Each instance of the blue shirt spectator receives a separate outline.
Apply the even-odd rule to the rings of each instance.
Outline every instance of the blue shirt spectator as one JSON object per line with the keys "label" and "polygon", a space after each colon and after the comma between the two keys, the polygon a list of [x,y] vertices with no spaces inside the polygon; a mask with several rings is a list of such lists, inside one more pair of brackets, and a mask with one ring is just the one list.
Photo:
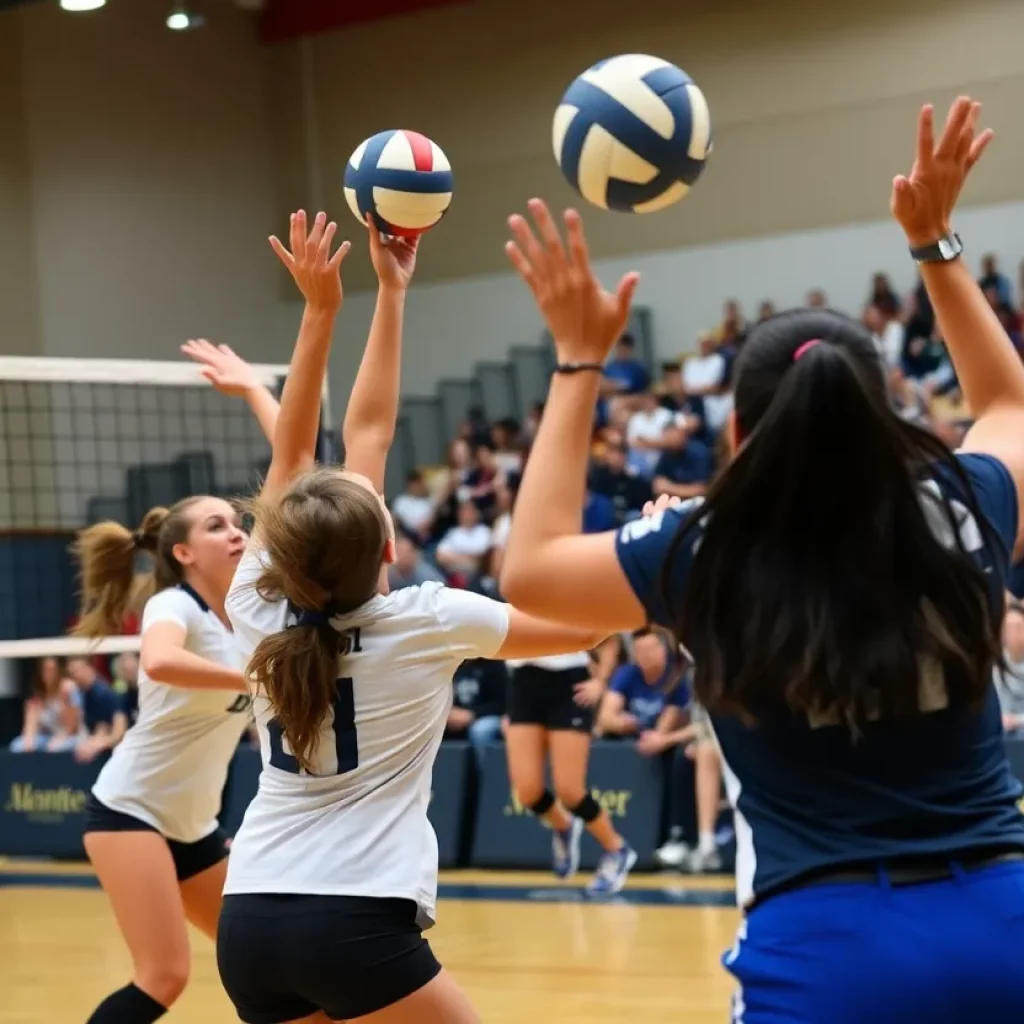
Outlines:
{"label": "blue shirt spectator", "polygon": [[711,450],[698,440],[686,437],[686,432],[678,428],[674,428],[665,435],[666,444],[672,444],[678,438],[681,442],[681,446],[667,448],[660,457],[655,468],[653,490],[658,494],[667,494],[685,499],[703,495],[713,473],[713,458]]}
{"label": "blue shirt spectator", "polygon": [[83,718],[86,732],[91,735],[100,730],[112,729],[116,715],[122,712],[121,703],[112,686],[96,672],[91,663],[86,658],[73,658],[68,661],[67,668],[68,673],[77,685],[82,698]]}
{"label": "blue shirt spectator", "polygon": [[633,634],[632,662],[620,667],[613,675],[599,713],[599,725],[604,735],[637,736],[656,727],[666,708],[686,709],[690,700],[689,687],[683,679],[680,664],[670,655],[667,641],[657,631],[642,629]]}
{"label": "blue shirt spectator", "polygon": [[627,334],[618,341],[613,358],[605,365],[604,374],[607,384],[606,393],[637,394],[646,391],[650,384],[649,374],[645,366],[635,355],[635,345],[633,337]]}
{"label": "blue shirt spectator", "polygon": [[618,525],[615,505],[612,500],[605,496],[588,490],[583,510],[582,528],[584,533],[598,533],[613,529]]}

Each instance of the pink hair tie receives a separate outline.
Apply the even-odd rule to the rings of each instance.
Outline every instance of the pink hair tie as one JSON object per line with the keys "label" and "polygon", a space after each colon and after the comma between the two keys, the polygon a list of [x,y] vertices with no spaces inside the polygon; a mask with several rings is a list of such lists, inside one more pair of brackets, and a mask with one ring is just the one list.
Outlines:
{"label": "pink hair tie", "polygon": [[793,362],[797,361],[811,349],[823,343],[821,339],[811,339],[798,346],[793,355]]}

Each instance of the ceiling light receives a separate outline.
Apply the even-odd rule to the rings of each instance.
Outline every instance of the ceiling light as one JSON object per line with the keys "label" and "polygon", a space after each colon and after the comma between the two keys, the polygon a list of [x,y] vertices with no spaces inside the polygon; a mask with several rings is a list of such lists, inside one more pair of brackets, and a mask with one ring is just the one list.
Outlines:
{"label": "ceiling light", "polygon": [[105,6],[107,0],[60,0],[60,5],[63,10],[71,12],[84,12],[96,10]]}
{"label": "ceiling light", "polygon": [[202,17],[189,11],[187,3],[179,2],[174,4],[166,22],[168,28],[175,31],[182,31],[201,26],[205,22]]}

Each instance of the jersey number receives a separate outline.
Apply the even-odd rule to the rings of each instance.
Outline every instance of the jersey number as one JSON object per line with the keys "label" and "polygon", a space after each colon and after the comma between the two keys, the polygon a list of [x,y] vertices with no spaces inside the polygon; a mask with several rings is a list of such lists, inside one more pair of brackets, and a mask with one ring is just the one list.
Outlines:
{"label": "jersey number", "polygon": [[[336,680],[336,694],[333,704],[333,730],[335,741],[337,768],[334,774],[344,774],[358,767],[358,746],[355,722],[353,679],[345,677]],[[269,763],[277,769],[295,774],[301,773],[298,761],[284,749],[282,729],[275,719],[267,725],[270,747]]]}

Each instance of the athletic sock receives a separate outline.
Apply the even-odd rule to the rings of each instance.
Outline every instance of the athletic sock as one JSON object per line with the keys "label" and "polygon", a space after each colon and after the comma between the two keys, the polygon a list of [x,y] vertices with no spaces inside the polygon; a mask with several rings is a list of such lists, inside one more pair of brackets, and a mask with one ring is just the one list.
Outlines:
{"label": "athletic sock", "polygon": [[167,1008],[132,983],[108,996],[94,1011],[86,1024],[152,1024],[167,1013]]}

